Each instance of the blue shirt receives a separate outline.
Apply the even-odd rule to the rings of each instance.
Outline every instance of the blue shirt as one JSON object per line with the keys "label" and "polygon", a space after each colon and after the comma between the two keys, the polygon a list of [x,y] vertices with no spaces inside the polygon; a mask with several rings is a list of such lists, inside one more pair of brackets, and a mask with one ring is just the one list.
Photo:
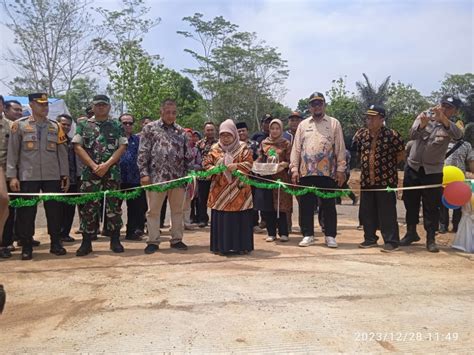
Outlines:
{"label": "blue shirt", "polygon": [[128,144],[127,149],[120,159],[121,181],[123,183],[139,185],[140,183],[140,175],[138,167],[137,162],[139,143],[140,139],[138,135],[131,135],[128,139]]}

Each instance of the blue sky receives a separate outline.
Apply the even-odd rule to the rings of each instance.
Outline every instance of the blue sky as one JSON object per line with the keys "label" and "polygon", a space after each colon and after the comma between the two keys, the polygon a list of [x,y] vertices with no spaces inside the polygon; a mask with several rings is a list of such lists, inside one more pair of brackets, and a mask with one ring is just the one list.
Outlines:
{"label": "blue sky", "polygon": [[[197,64],[182,49],[194,46],[194,42],[179,35],[175,31],[188,29],[182,18],[200,12],[208,19],[221,15],[229,21],[238,25],[241,31],[254,31],[271,46],[277,47],[287,61],[290,75],[286,83],[287,93],[281,100],[293,109],[299,98],[306,97],[313,91],[328,91],[332,80],[342,76],[347,76],[348,89],[353,90],[355,81],[361,80],[363,71],[376,83],[380,83],[386,76],[391,75],[393,81],[409,83],[426,95],[437,88],[446,73],[460,73],[473,72],[474,26],[474,2],[469,0],[433,1],[382,1],[254,0],[229,1],[205,0],[176,0],[172,1],[148,0],[147,4],[151,7],[150,17],[161,16],[162,22],[145,37],[144,46],[151,53],[160,55],[165,65],[179,71]],[[11,34],[3,26],[1,50],[14,46]],[[9,66],[2,63],[0,67],[0,79],[10,78],[13,72]],[[119,1],[95,1],[93,5],[108,8],[118,8]],[[6,88],[0,85],[0,89],[5,93]]]}

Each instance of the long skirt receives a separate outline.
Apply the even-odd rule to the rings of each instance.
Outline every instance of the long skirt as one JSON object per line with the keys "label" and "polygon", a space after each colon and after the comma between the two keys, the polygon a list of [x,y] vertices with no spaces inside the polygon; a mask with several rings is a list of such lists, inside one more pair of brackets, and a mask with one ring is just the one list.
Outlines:
{"label": "long skirt", "polygon": [[252,251],[254,248],[253,237],[253,214],[252,209],[235,212],[229,212],[212,209],[211,212],[210,250],[217,253],[244,253]]}

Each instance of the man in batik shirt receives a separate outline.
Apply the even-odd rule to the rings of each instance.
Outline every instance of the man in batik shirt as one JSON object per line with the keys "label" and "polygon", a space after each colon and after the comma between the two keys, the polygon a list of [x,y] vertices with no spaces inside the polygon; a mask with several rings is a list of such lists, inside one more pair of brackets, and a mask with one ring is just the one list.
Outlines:
{"label": "man in batik shirt", "polygon": [[[138,156],[138,164],[142,185],[154,184],[178,179],[187,175],[192,159],[191,152],[184,129],[176,123],[177,109],[175,100],[167,99],[162,104],[160,110],[160,119],[147,124],[143,129],[140,141]],[[147,218],[148,233],[149,237],[144,253],[149,254],[155,253],[159,248],[160,240],[160,217],[163,201],[167,195],[171,211],[171,249],[186,250],[187,246],[182,242],[183,234],[183,210],[185,190],[182,186],[165,192],[146,191],[148,205]]]}
{"label": "man in batik shirt", "polygon": [[[388,128],[384,125],[386,113],[384,108],[372,104],[366,112],[367,128],[362,128],[355,134],[353,141],[357,147],[361,163],[361,189],[366,190],[375,189],[398,188],[397,164],[404,159],[404,143],[399,133],[394,130]],[[360,213],[364,230],[364,241],[358,246],[362,248],[378,247],[376,231],[379,225],[385,245],[381,251],[388,252],[398,250],[399,244],[399,231],[397,219],[396,200],[396,193],[392,191],[361,191]]]}

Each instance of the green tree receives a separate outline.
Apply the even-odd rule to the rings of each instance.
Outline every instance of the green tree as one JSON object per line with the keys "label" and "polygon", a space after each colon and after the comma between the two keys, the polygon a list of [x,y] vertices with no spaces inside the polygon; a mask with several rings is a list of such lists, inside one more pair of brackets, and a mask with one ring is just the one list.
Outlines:
{"label": "green tree", "polygon": [[310,115],[309,108],[309,98],[301,98],[298,102],[296,110],[302,113],[304,117],[308,116]]}
{"label": "green tree", "polygon": [[97,94],[99,87],[97,79],[93,79],[86,77],[73,80],[70,90],[69,89],[65,95],[60,96],[60,98],[64,99],[67,106],[71,114],[74,119],[85,114],[86,107],[90,105],[92,97]]}
{"label": "green tree", "polygon": [[189,53],[198,61],[198,69],[186,69],[196,80],[201,91],[206,99],[208,117],[218,122],[230,117],[239,120],[246,120],[251,129],[257,129],[259,125],[259,118],[269,110],[269,103],[278,102],[280,97],[285,93],[283,85],[288,75],[287,64],[277,49],[269,46],[263,41],[258,41],[256,33],[242,32],[237,32],[238,26],[230,23],[221,17],[217,17],[210,21],[205,21],[202,14],[196,14],[192,17],[186,17],[182,19],[191,26],[192,32],[178,31],[179,34],[197,41],[201,44],[202,50],[198,52],[188,49],[184,50]]}
{"label": "green tree", "polygon": [[385,106],[387,113],[387,126],[391,127],[399,132],[406,141],[409,135],[409,131],[412,125],[414,120],[419,113],[429,108],[429,102],[419,91],[413,88],[411,84],[404,84],[400,82],[390,84],[388,91],[388,97]]}
{"label": "green tree", "polygon": [[466,122],[474,122],[474,73],[466,73],[464,74],[446,74],[444,80],[442,81],[440,90],[431,93],[430,100],[433,104],[438,103],[441,98],[441,96],[446,94],[455,95],[462,99],[464,104],[461,110],[462,119]]}
{"label": "green tree", "polygon": [[109,90],[114,93],[116,100],[124,103],[124,111],[131,113],[138,117],[148,116],[155,117],[159,116],[160,105],[163,100],[167,98],[172,98],[177,101],[178,111],[178,122],[184,121],[186,125],[199,123],[198,114],[202,109],[202,98],[200,94],[195,91],[192,82],[175,71],[166,68],[152,57],[144,54],[139,48],[124,48],[120,49],[127,52],[120,56],[121,60],[116,63],[117,71],[109,70],[110,80]]}
{"label": "green tree", "polygon": [[347,91],[346,86],[345,78],[341,78],[332,81],[333,85],[330,90],[326,92],[328,102],[326,110],[327,114],[336,118],[340,121],[345,137],[352,137],[358,129],[364,125],[363,118],[363,113],[361,110],[360,104],[354,94]]}

